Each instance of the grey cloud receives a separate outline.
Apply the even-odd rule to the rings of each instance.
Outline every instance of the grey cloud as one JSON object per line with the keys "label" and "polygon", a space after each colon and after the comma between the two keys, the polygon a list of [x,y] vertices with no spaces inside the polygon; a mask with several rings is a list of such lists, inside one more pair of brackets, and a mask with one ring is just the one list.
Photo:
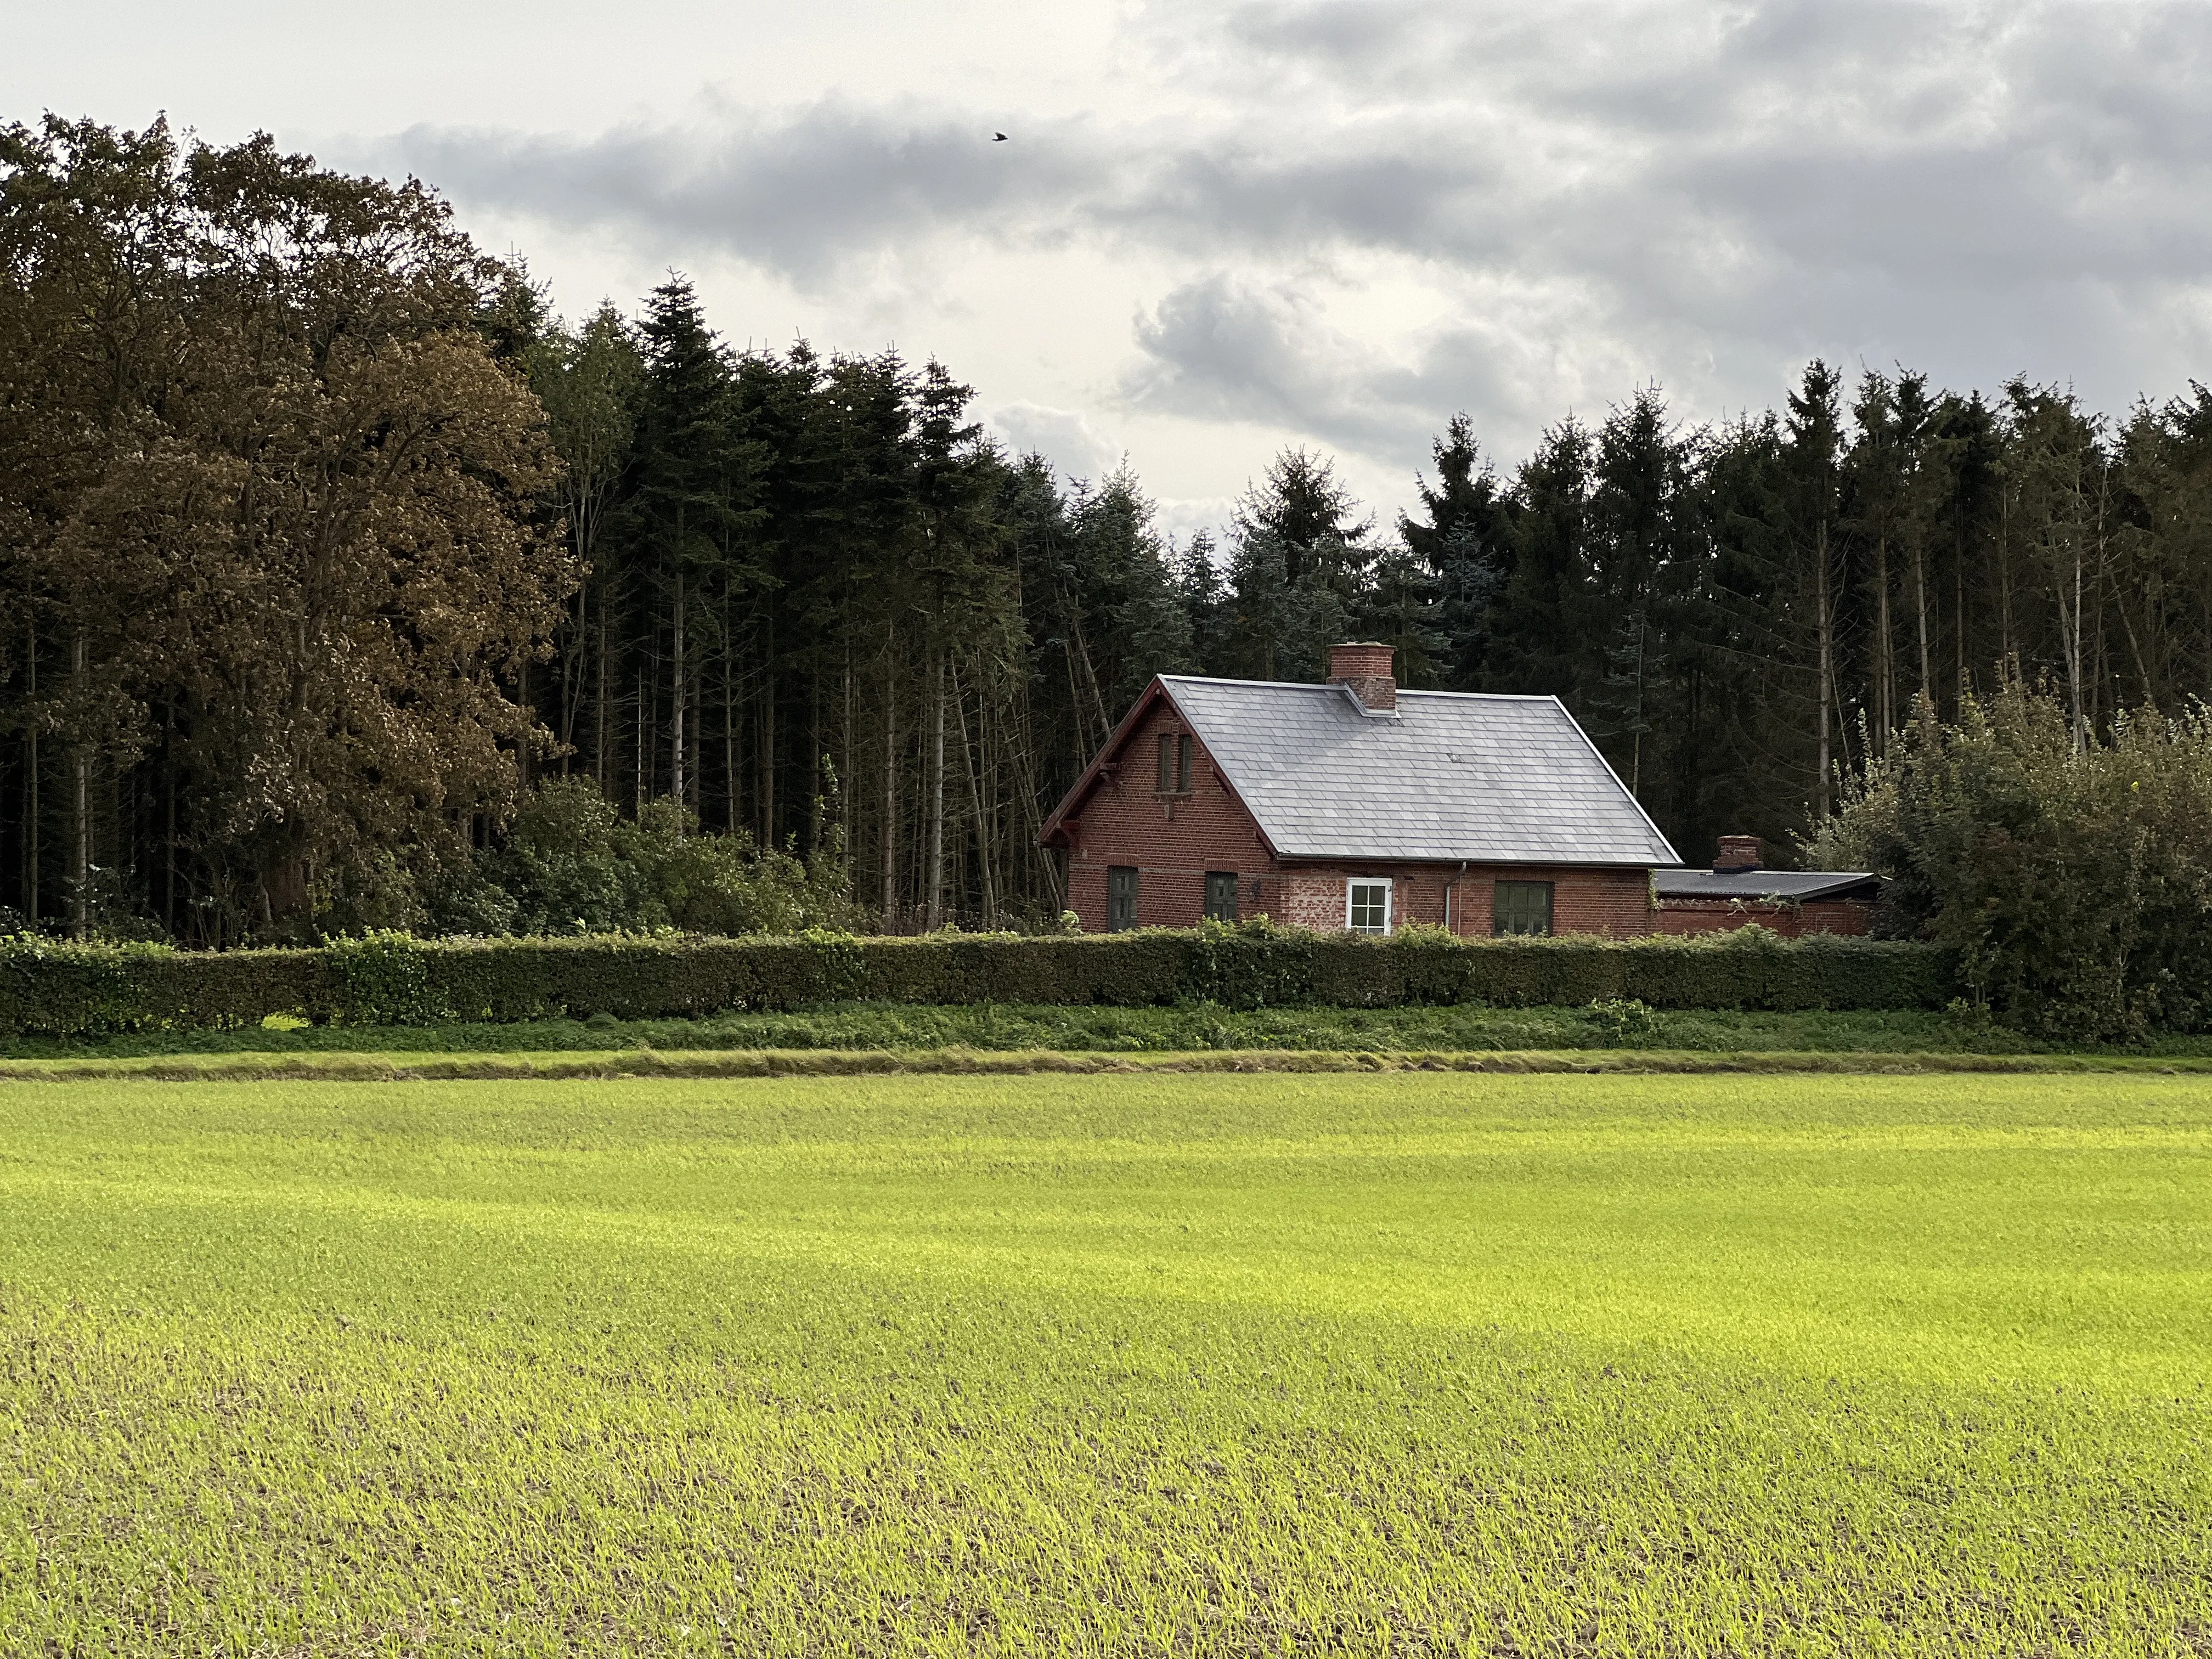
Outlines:
{"label": "grey cloud", "polygon": [[1406,470],[1421,462],[1443,414],[1465,408],[1520,422],[1528,416],[1518,392],[1528,376],[1509,344],[1475,328],[1452,328],[1427,341],[1413,362],[1394,361],[1325,322],[1318,300],[1294,284],[1255,285],[1219,272],[1181,285],[1137,321],[1139,356],[1117,390],[1128,407],[1199,418],[1287,428]]}
{"label": "grey cloud", "polygon": [[[2212,101],[2195,96],[2212,42],[2212,9],[2141,8],[2124,27],[2111,7],[2054,8],[1999,26],[1990,12],[1880,3],[1838,7],[1789,0],[1752,9],[1735,24],[1691,27],[1708,9],[1568,8],[1548,27],[1474,26],[1427,55],[1466,67],[1438,92],[1335,114],[1297,98],[1222,103],[1152,123],[1070,118],[1039,125],[1007,147],[943,114],[822,106],[793,113],[564,140],[416,128],[398,141],[402,155],[461,196],[566,219],[702,239],[776,269],[817,279],[846,257],[951,231],[986,232],[1034,245],[1090,234],[1171,248],[1302,254],[1340,245],[1461,262],[1643,268],[1656,246],[1723,236],[1765,257],[2018,276],[2025,261],[2108,270],[2124,253],[2130,276],[2201,268],[2212,240],[2194,208],[2212,162]],[[1443,5],[1347,6],[1333,3],[1234,13],[1226,40],[1294,45],[1316,74],[1356,73],[1373,41],[1443,40],[1455,12]]]}
{"label": "grey cloud", "polygon": [[826,278],[841,259],[956,227],[1020,220],[1039,233],[1048,228],[1059,204],[1097,191],[1101,171],[1066,134],[1026,133],[1021,145],[992,143],[989,131],[935,112],[907,115],[827,103],[778,118],[733,117],[685,128],[629,127],[587,139],[415,127],[399,137],[394,148],[407,164],[465,201],[523,210],[563,223],[623,228],[650,239],[713,245],[805,280]]}
{"label": "grey cloud", "polygon": [[[1522,423],[1571,376],[1551,354],[1699,383],[1701,396],[1740,403],[1771,397],[1777,376],[1809,351],[1905,357],[1951,380],[2074,373],[2100,402],[2177,387],[2212,344],[2212,224],[2201,210],[2212,179],[2212,9],[2192,3],[1929,4],[1879,0],[1468,8],[1450,0],[1268,0],[1213,12],[1182,5],[1151,21],[1164,70],[1152,101],[1030,124],[1006,146],[939,110],[822,106],[568,140],[416,129],[399,142],[407,161],[460,197],[685,247],[703,242],[811,283],[835,283],[849,264],[961,235],[1030,247],[1073,245],[1182,264],[1136,330],[1137,362],[1119,390],[1130,406],[1274,423],[1394,459],[1462,404]],[[1520,295],[1479,323],[1441,328],[1397,360],[1322,325],[1315,301],[1333,264],[1363,256],[1413,262],[1450,290]]]}

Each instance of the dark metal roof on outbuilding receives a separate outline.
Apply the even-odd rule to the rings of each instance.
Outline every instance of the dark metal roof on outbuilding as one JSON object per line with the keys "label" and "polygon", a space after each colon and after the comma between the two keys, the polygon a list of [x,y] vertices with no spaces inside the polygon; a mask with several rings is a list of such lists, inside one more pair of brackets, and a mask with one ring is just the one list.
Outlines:
{"label": "dark metal roof on outbuilding", "polygon": [[1770,900],[1800,902],[1840,897],[1875,897],[1880,888],[1880,877],[1867,872],[1789,872],[1753,868],[1723,871],[1694,867],[1654,869],[1652,881],[1658,898],[1735,899],[1750,902]]}
{"label": "dark metal roof on outbuilding", "polygon": [[1616,866],[1678,865],[1680,858],[1557,698],[1397,690],[1395,711],[1368,709],[1346,686],[1163,676],[1159,684],[1281,858]]}

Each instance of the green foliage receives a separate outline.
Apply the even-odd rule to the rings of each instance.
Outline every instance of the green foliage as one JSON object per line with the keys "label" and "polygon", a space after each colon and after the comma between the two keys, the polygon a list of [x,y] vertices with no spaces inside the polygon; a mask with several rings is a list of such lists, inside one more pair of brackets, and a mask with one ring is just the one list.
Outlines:
{"label": "green foliage", "polygon": [[2191,1655],[2212,1622],[2212,1461],[2206,1458],[2212,1291],[2201,1270],[2212,1091],[2197,1079],[1467,1078],[1405,1075],[483,1083],[10,1085],[0,1097],[9,1219],[0,1233],[2,1630],[11,1655],[756,1655],[1627,1656]]}
{"label": "green foliage", "polygon": [[154,1022],[144,986],[146,967],[171,955],[166,947],[153,944],[76,945],[26,933],[0,938],[0,1028],[62,1036],[81,1036],[137,1030]]}
{"label": "green foliage", "polygon": [[1588,1011],[1590,1020],[1608,1043],[1620,1046],[1641,1046],[1656,1041],[1662,1027],[1657,1012],[1638,999],[1613,998],[1591,1002]]}
{"label": "green foliage", "polygon": [[2155,1030],[2212,1030],[2212,714],[2202,703],[2171,718],[2147,709],[2116,720],[2108,736],[2088,730],[2055,694],[2014,684],[1987,702],[1967,700],[1955,725],[1923,718],[1850,784],[1842,805],[1808,847],[1809,860],[1828,868],[1873,868],[1891,878],[1893,926],[1957,950],[1965,986],[2008,1021],[2057,1036],[2133,1040]]}
{"label": "green foliage", "polygon": [[1181,988],[1191,999],[1231,1008],[1246,1009],[1303,1003],[1312,999],[1315,981],[1314,951],[1322,937],[1306,931],[1279,927],[1263,916],[1234,924],[1209,920],[1202,922],[1193,938]]}
{"label": "green foliage", "polygon": [[377,1026],[433,1024],[455,1017],[455,1012],[433,981],[425,945],[404,932],[381,930],[333,939],[324,947],[335,1012],[344,1024]]}
{"label": "green foliage", "polygon": [[817,927],[848,929],[858,920],[843,867],[825,853],[807,860],[778,851],[760,851],[746,834],[702,835],[694,817],[666,799],[648,803],[635,823],[623,818],[588,778],[550,779],[526,797],[502,846],[479,854],[469,879],[441,896],[435,917],[447,933],[486,936],[587,934],[668,929],[705,935],[790,934]]}
{"label": "green foliage", "polygon": [[320,950],[182,953],[144,946],[20,945],[0,1004],[0,1032],[35,1036],[86,1036],[148,1027],[240,1026],[285,1012],[348,1025],[426,1024],[446,1019],[511,1021],[551,1017],[695,1018],[731,1010],[783,1011],[858,998],[924,1006],[1002,1003],[1133,1006],[1204,1004],[1237,1011],[1300,1006],[1378,1008],[1412,1006],[1575,1006],[1632,998],[1657,1008],[1941,1008],[1958,993],[1952,957],[1923,945],[1818,937],[1790,942],[1756,928],[1700,938],[1455,939],[1438,932],[1385,939],[1318,934],[1259,921],[1186,932],[1152,930],[1092,937],[942,933],[921,938],[860,939],[823,927],[776,937],[599,934],[568,938],[416,939],[386,931],[334,941]]}
{"label": "green foliage", "polygon": [[1846,1065],[1868,1056],[2081,1056],[2137,1063],[2212,1060],[2212,1037],[2169,1036],[2129,1047],[2057,1043],[1993,1022],[1981,1005],[1958,1003],[1956,1010],[1824,1011],[1651,1010],[1638,1018],[1632,1003],[1507,1008],[1474,1006],[1348,1009],[1307,1006],[1231,1010],[1206,1001],[1142,1007],[990,1003],[932,1006],[844,1000],[790,1011],[729,1011],[696,1018],[622,1019],[611,1013],[514,1022],[453,1022],[433,1026],[312,1025],[278,1015],[275,1023],[222,1030],[142,1030],[100,1037],[0,1038],[0,1053],[12,1060],[111,1060],[183,1055],[533,1055],[637,1048],[658,1054],[755,1051],[945,1051],[1181,1054],[1209,1051],[1434,1054],[1631,1048],[1668,1054],[1832,1056]]}

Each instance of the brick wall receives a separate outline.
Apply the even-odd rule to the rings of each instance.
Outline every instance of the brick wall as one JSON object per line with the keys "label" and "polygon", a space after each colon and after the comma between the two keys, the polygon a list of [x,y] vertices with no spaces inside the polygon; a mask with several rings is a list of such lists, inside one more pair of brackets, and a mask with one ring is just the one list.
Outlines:
{"label": "brick wall", "polygon": [[1727,931],[1754,921],[1786,937],[1796,938],[1815,933],[1863,936],[1871,932],[1872,905],[1859,900],[1825,900],[1810,902],[1796,907],[1723,899],[1671,898],[1662,901],[1656,915],[1656,932],[1677,935]]}
{"label": "brick wall", "polygon": [[1553,883],[1553,932],[1628,937],[1653,932],[1648,872],[1642,868],[1595,868],[1571,866],[1471,866],[1455,882],[1455,866],[1375,864],[1293,867],[1285,874],[1284,908],[1270,910],[1279,921],[1323,929],[1340,929],[1346,923],[1346,883],[1353,875],[1392,878],[1395,921],[1444,924],[1449,899],[1450,927],[1457,935],[1489,936],[1496,911],[1494,885],[1498,879],[1547,881]]}

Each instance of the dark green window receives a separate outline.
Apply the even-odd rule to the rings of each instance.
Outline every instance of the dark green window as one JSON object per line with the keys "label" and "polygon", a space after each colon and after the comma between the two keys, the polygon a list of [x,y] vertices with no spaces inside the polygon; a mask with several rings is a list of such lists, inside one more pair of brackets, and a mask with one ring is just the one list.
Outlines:
{"label": "dark green window", "polygon": [[1239,913],[1237,877],[1234,872],[1209,872],[1206,877],[1205,914],[1208,919],[1232,922],[1238,920]]}
{"label": "dark green window", "polygon": [[1108,932],[1127,931],[1137,927],[1138,869],[1131,866],[1111,866],[1108,872]]}
{"label": "dark green window", "polygon": [[1553,883],[1500,880],[1495,884],[1494,933],[1498,935],[1547,935],[1551,933]]}

